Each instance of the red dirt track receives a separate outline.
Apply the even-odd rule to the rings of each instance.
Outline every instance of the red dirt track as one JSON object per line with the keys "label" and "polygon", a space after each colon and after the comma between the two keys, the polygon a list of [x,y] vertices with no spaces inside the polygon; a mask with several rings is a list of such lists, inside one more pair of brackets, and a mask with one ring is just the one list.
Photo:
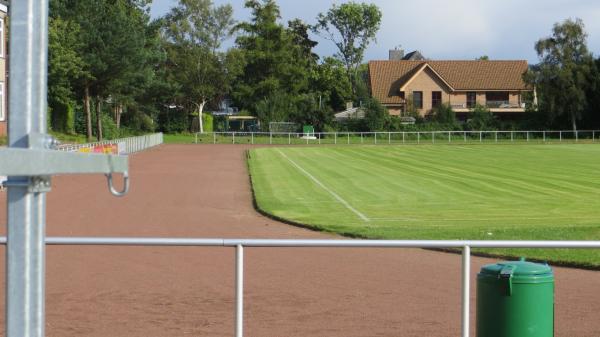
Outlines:
{"label": "red dirt track", "polygon": [[[460,332],[460,255],[415,249],[364,249],[246,248],[245,254],[245,337],[332,336],[354,337],[388,336],[458,336]],[[140,337],[191,336],[232,336],[234,317],[234,248],[162,247],[72,247],[48,246],[47,251],[47,336],[65,337],[78,336]],[[333,236],[282,224],[264,217],[254,211],[245,158],[246,147],[230,145],[165,145],[131,156],[131,193],[123,199],[110,196],[103,176],[64,176],[54,178],[52,190],[48,195],[47,236],[107,236],[269,238],[329,238]],[[556,268],[556,337],[600,337],[600,272],[560,268]],[[491,259],[474,258],[472,268],[472,333],[474,337],[475,276],[480,267]],[[0,223],[4,236],[7,211],[4,206],[0,211]],[[6,193],[0,193],[0,204],[6,204]],[[2,251],[0,268],[4,269],[4,247]],[[0,314],[4,331],[3,310]]]}

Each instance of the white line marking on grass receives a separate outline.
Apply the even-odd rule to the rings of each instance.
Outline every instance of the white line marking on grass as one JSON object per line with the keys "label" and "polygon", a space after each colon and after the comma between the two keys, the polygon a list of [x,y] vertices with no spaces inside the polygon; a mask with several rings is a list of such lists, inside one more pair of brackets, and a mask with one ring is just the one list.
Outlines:
{"label": "white line marking on grass", "polygon": [[327,187],[312,175],[278,149],[276,150],[294,166],[300,171],[308,177],[314,182],[326,191],[331,194],[334,198],[348,209],[357,215],[361,219],[366,222],[370,222],[370,219],[362,213],[353,207],[346,201],[333,191]]}

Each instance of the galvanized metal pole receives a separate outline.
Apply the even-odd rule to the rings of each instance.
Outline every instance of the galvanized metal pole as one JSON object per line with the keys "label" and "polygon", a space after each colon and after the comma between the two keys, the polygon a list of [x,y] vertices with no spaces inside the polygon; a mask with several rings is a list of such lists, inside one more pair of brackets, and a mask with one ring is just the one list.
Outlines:
{"label": "galvanized metal pole", "polygon": [[462,263],[462,337],[469,337],[470,321],[470,246],[463,246]]}
{"label": "galvanized metal pole", "polygon": [[236,248],[236,310],[235,337],[243,337],[243,298],[244,290],[243,292],[244,266],[244,249],[242,245],[237,245]]}
{"label": "galvanized metal pole", "polygon": [[[45,193],[40,190],[34,191],[36,184],[42,177],[14,177],[9,177],[7,242],[6,259],[6,336],[11,337],[44,337],[44,329],[45,219]],[[26,148],[39,149],[44,148],[43,142],[30,142],[28,136],[35,134],[45,134],[47,119],[47,47],[48,25],[48,0],[20,0],[11,3],[10,51],[11,66],[9,143],[11,148]]]}

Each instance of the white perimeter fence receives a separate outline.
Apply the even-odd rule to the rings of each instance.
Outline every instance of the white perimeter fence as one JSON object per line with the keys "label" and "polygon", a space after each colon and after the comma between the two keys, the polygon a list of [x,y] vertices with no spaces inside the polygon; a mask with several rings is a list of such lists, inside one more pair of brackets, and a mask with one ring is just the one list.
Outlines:
{"label": "white perimeter fence", "polygon": [[396,132],[339,132],[303,133],[259,132],[227,132],[195,133],[193,141],[197,143],[229,144],[295,145],[337,144],[369,144],[373,145],[382,144],[449,144],[456,143],[460,144],[473,143],[518,143],[529,142],[533,143],[564,142],[596,142],[600,134],[600,130],[559,131],[418,131]]}
{"label": "white perimeter fence", "polygon": [[163,133],[155,133],[146,135],[123,138],[83,144],[66,144],[57,146],[56,150],[67,151],[79,151],[82,149],[91,149],[108,145],[117,145],[119,154],[129,154],[138,152],[159,145],[163,143]]}
{"label": "white perimeter fence", "polygon": [[[561,248],[596,249],[600,248],[600,241],[523,241],[439,240],[314,240],[246,239],[201,238],[136,238],[86,237],[46,237],[45,241],[47,245],[134,246],[179,246],[232,247],[236,249],[235,260],[235,328],[234,337],[243,337],[244,315],[244,247],[304,247],[357,248],[447,248],[462,249],[462,284],[461,309],[462,313],[461,330],[461,337],[470,337],[470,297],[471,287],[470,283],[471,269],[471,248]],[[6,237],[0,237],[0,244],[6,244]]]}

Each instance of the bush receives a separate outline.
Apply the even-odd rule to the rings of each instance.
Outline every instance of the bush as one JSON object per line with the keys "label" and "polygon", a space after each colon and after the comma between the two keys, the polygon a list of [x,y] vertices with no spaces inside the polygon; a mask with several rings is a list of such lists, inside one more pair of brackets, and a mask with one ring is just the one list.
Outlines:
{"label": "bush", "polygon": [[467,121],[467,128],[471,130],[491,130],[495,129],[496,125],[496,119],[494,115],[490,111],[487,107],[477,104],[473,110],[471,116]]}
{"label": "bush", "polygon": [[450,104],[444,103],[437,107],[432,110],[433,116],[435,121],[441,124],[450,125],[457,125],[456,115],[452,108]]}
{"label": "bush", "polygon": [[390,117],[388,112],[386,108],[382,105],[375,99],[371,98],[366,101],[363,107],[365,110],[365,125],[368,131],[383,131],[384,127],[389,125],[388,121]]}

